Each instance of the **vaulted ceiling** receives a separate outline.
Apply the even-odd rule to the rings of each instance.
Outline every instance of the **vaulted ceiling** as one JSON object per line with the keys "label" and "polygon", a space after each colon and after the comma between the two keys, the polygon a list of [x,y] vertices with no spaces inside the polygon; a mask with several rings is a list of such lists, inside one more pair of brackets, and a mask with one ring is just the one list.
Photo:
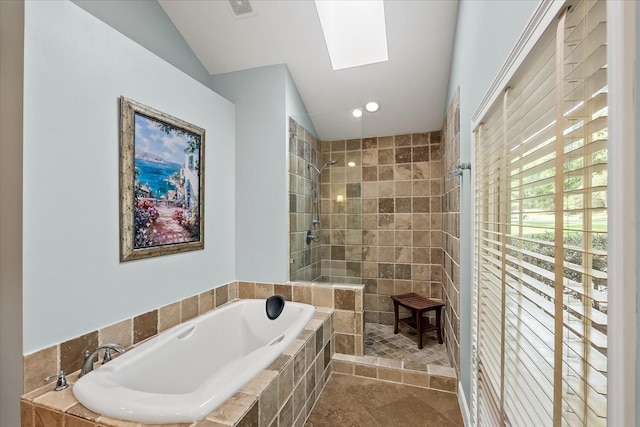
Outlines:
{"label": "vaulted ceiling", "polygon": [[[314,2],[310,0],[250,0],[255,13],[242,17],[235,16],[227,0],[206,1],[198,0],[159,0],[160,4],[209,73],[220,74],[274,64],[286,64],[321,139],[327,140],[389,135],[436,130],[441,128],[445,112],[448,81],[454,41],[458,1],[454,0],[384,0],[388,42],[389,61],[335,71],[333,71]],[[350,112],[372,100],[378,102],[382,107],[377,113],[366,113],[358,120]]]}

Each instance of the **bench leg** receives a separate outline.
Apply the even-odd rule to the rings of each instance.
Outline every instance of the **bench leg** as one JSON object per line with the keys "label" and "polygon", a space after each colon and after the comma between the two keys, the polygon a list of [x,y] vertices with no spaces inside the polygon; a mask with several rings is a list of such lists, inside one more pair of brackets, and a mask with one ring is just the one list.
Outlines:
{"label": "bench leg", "polygon": [[436,311],[436,326],[438,343],[442,345],[443,341],[441,330],[441,307],[439,307]]}
{"label": "bench leg", "polygon": [[416,324],[417,331],[418,335],[418,348],[421,349],[423,348],[423,341],[422,320],[422,314],[419,310],[415,310]]}
{"label": "bench leg", "polygon": [[395,313],[394,320],[394,334],[396,334],[398,333],[398,329],[399,309],[398,304],[394,299],[394,315]]}

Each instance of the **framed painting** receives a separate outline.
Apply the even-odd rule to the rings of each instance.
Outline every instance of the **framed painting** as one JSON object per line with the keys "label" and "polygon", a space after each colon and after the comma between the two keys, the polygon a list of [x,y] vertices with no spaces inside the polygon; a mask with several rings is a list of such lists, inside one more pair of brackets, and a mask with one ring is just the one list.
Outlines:
{"label": "framed painting", "polygon": [[121,96],[120,109],[120,262],[204,249],[204,152],[205,130],[201,128],[127,98]]}

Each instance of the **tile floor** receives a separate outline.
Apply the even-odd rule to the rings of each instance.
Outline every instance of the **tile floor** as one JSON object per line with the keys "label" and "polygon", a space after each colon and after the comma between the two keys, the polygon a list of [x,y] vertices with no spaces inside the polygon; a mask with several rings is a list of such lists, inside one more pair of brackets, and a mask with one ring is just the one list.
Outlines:
{"label": "tile floor", "polygon": [[333,373],[306,422],[305,427],[431,427],[453,427],[464,426],[460,411],[456,394],[420,388],[361,377]]}
{"label": "tile floor", "polygon": [[418,349],[416,332],[404,325],[399,325],[399,334],[393,334],[393,325],[387,325],[372,323],[365,323],[364,355],[404,361],[404,368],[414,370],[426,372],[429,364],[445,366],[450,366],[446,349],[444,344],[438,344],[435,332],[428,332],[423,335],[423,349]]}

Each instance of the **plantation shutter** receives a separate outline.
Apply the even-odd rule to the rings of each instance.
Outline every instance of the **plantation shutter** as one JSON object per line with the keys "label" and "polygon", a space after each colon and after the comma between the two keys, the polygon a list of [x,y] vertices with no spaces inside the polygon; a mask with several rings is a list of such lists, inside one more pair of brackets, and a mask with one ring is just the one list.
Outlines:
{"label": "plantation shutter", "polygon": [[476,219],[477,351],[478,385],[477,417],[479,425],[545,426],[550,425],[606,425],[607,325],[607,212],[606,208],[607,162],[606,9],[604,0],[578,2],[562,15],[544,34],[513,77],[500,100],[488,113],[476,133]]}
{"label": "plantation shutter", "polygon": [[478,289],[478,312],[482,322],[478,322],[478,363],[479,383],[478,396],[479,426],[496,426],[500,418],[500,409],[495,405],[502,400],[502,366],[503,342],[502,335],[503,265],[504,256],[503,233],[503,223],[500,212],[502,205],[500,198],[504,196],[504,190],[499,186],[505,184],[501,177],[501,163],[495,161],[503,156],[504,142],[502,116],[497,108],[481,129],[483,145],[476,158],[476,210],[477,255],[478,259],[477,274],[481,285]]}

